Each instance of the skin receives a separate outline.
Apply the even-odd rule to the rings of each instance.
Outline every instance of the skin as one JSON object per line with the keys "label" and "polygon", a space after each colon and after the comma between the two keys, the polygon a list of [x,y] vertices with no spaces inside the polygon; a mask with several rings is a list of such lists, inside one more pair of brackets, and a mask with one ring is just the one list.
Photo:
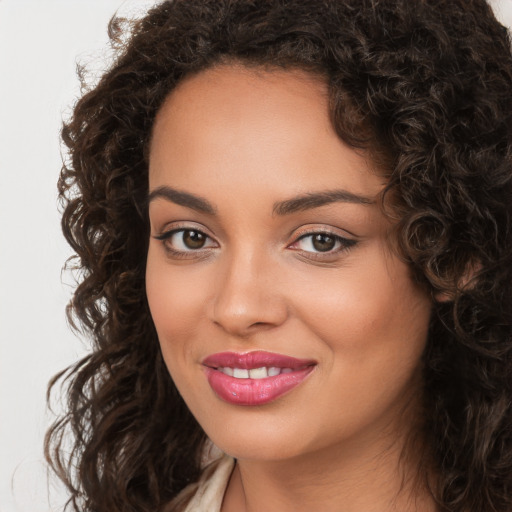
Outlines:
{"label": "skin", "polygon": [[[409,270],[390,247],[390,223],[376,201],[385,183],[368,158],[341,142],[329,122],[326,86],[318,79],[300,71],[265,71],[224,64],[184,80],[170,95],[156,118],[150,152],[149,191],[169,187],[207,200],[215,212],[197,211],[193,203],[154,195],[149,208],[151,235],[147,263],[147,294],[165,362],[183,398],[211,440],[224,451],[238,460],[224,499],[222,511],[336,511],[381,512],[395,510],[435,511],[431,498],[413,480],[419,463],[416,456],[401,456],[421,413],[421,357],[425,346],[431,309],[430,297],[412,281]],[[263,350],[316,361],[316,367],[299,386],[271,403],[259,407],[233,405],[223,401],[210,389],[201,361],[210,354],[225,351],[246,352]],[[282,215],[274,211],[275,204],[304,194],[341,190],[367,199],[369,204],[340,200]],[[207,237],[201,250],[184,246],[182,232],[163,240],[156,238],[172,229],[201,230]],[[307,233],[328,232],[339,238],[332,251],[318,252]],[[177,256],[171,250],[186,250]]]}

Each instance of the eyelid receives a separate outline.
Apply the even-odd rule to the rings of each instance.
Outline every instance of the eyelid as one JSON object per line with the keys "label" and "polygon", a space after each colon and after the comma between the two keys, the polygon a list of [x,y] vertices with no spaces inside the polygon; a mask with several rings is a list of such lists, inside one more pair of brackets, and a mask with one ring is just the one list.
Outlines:
{"label": "eyelid", "polygon": [[302,226],[294,231],[293,236],[294,240],[297,240],[301,237],[305,235],[310,235],[320,233],[334,236],[349,240],[357,240],[358,236],[354,233],[347,230],[323,224],[308,224]]}
{"label": "eyelid", "polygon": [[153,238],[161,240],[169,237],[172,233],[184,230],[197,231],[214,240],[216,238],[214,233],[203,225],[192,221],[177,221],[164,224],[161,228],[157,230],[157,234],[152,235]]}
{"label": "eyelid", "polygon": [[293,245],[302,240],[308,237],[316,235],[324,235],[329,236],[342,243],[348,245],[354,245],[357,241],[337,234],[332,232],[319,230],[305,233],[295,238],[295,239],[289,246]]}
{"label": "eyelid", "polygon": [[[300,227],[294,234],[293,241],[286,246],[289,249],[293,250],[309,259],[318,260],[327,260],[339,257],[341,253],[346,252],[360,241],[352,234],[344,230],[348,235],[340,234],[339,228],[328,227],[324,225],[308,225]],[[155,239],[161,241],[164,248],[168,253],[172,257],[185,259],[190,258],[207,257],[211,250],[219,247],[217,240],[210,234],[207,228],[194,222],[181,221],[167,224],[164,227],[158,234],[152,235]],[[168,241],[178,232],[195,231],[200,233],[205,236],[210,245],[194,249],[181,250],[172,247]],[[292,246],[299,244],[300,240],[319,234],[326,235],[335,239],[335,248],[325,251],[307,250]]]}
{"label": "eyelid", "polygon": [[154,236],[154,238],[158,240],[163,241],[167,240],[177,233],[189,231],[200,233],[210,240],[214,241],[213,237],[212,237],[203,231],[192,227],[186,227],[182,228],[175,228],[167,230],[160,234]]}
{"label": "eyelid", "polygon": [[[293,241],[286,247],[292,250],[294,250],[310,259],[319,260],[327,260],[339,257],[340,253],[346,252],[356,245],[360,241],[350,234],[350,237],[340,234],[336,229],[323,226],[314,226],[310,225],[302,228],[296,233],[295,233]],[[318,234],[326,235],[335,239],[335,241],[339,243],[339,247],[335,249],[327,251],[309,251],[302,249],[292,247],[305,238]]]}
{"label": "eyelid", "polygon": [[[210,235],[208,229],[201,225],[191,222],[181,221],[183,222],[175,222],[165,225],[163,229],[157,234],[153,235],[153,238],[161,242],[162,245],[168,256],[174,259],[202,259],[209,256],[210,250],[219,247],[219,245],[214,236]],[[200,233],[207,239],[206,243],[213,242],[213,244],[195,249],[180,250],[171,246],[169,242],[176,233],[191,231]]]}

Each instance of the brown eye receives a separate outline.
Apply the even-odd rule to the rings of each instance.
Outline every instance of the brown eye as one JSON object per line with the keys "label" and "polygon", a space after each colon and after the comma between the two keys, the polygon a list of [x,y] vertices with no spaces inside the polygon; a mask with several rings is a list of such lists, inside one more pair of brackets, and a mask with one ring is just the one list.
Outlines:
{"label": "brown eye", "polygon": [[200,252],[204,250],[218,247],[214,240],[203,232],[196,229],[174,229],[159,235],[155,236],[156,239],[162,241],[163,245],[167,250],[175,255],[179,253],[183,254],[188,253],[191,255],[195,252]]}
{"label": "brown eye", "polygon": [[333,257],[339,253],[357,244],[357,241],[352,239],[348,239],[332,233],[326,232],[313,232],[301,236],[297,241],[292,244],[289,248],[299,250],[304,253],[310,253],[312,258],[315,254],[319,258],[321,254],[326,257]]}
{"label": "brown eye", "polygon": [[198,249],[202,248],[205,244],[207,237],[202,233],[198,231],[190,230],[184,230],[182,236],[182,240],[184,245],[189,249]]}
{"label": "brown eye", "polygon": [[336,243],[336,239],[332,236],[322,233],[318,233],[312,236],[312,244],[315,250],[322,252],[330,251],[334,248]]}

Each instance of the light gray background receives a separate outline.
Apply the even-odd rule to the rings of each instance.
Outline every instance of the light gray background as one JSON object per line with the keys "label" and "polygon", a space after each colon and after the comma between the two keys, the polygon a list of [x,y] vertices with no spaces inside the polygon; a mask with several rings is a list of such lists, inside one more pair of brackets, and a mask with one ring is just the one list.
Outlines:
{"label": "light gray background", "polygon": [[[70,298],[71,288],[61,276],[61,268],[70,251],[61,237],[56,196],[56,183],[61,164],[59,137],[60,123],[80,92],[75,71],[77,61],[94,62],[94,69],[101,70],[108,61],[109,50],[106,29],[109,18],[119,9],[120,14],[132,14],[142,11],[157,0],[0,0],[0,512],[28,512],[59,511],[66,495],[54,479],[48,481],[42,452],[43,436],[52,416],[46,410],[45,396],[47,383],[52,375],[85,354],[86,348],[68,329],[64,315],[65,304]],[[495,0],[493,4],[505,25],[512,26],[512,0]]]}

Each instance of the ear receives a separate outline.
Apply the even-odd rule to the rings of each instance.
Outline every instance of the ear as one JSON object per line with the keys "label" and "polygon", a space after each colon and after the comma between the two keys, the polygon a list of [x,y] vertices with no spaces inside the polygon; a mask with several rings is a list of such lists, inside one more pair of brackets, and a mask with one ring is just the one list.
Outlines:
{"label": "ear", "polygon": [[453,301],[457,294],[462,291],[473,288],[475,284],[474,282],[482,268],[482,264],[478,261],[476,262],[469,262],[466,266],[466,268],[462,276],[457,283],[454,290],[439,291],[434,294],[434,298],[436,302],[443,303]]}
{"label": "ear", "polygon": [[453,301],[454,295],[452,292],[442,291],[444,292],[438,292],[434,294],[434,296],[435,302],[440,303],[444,303],[448,302]]}

